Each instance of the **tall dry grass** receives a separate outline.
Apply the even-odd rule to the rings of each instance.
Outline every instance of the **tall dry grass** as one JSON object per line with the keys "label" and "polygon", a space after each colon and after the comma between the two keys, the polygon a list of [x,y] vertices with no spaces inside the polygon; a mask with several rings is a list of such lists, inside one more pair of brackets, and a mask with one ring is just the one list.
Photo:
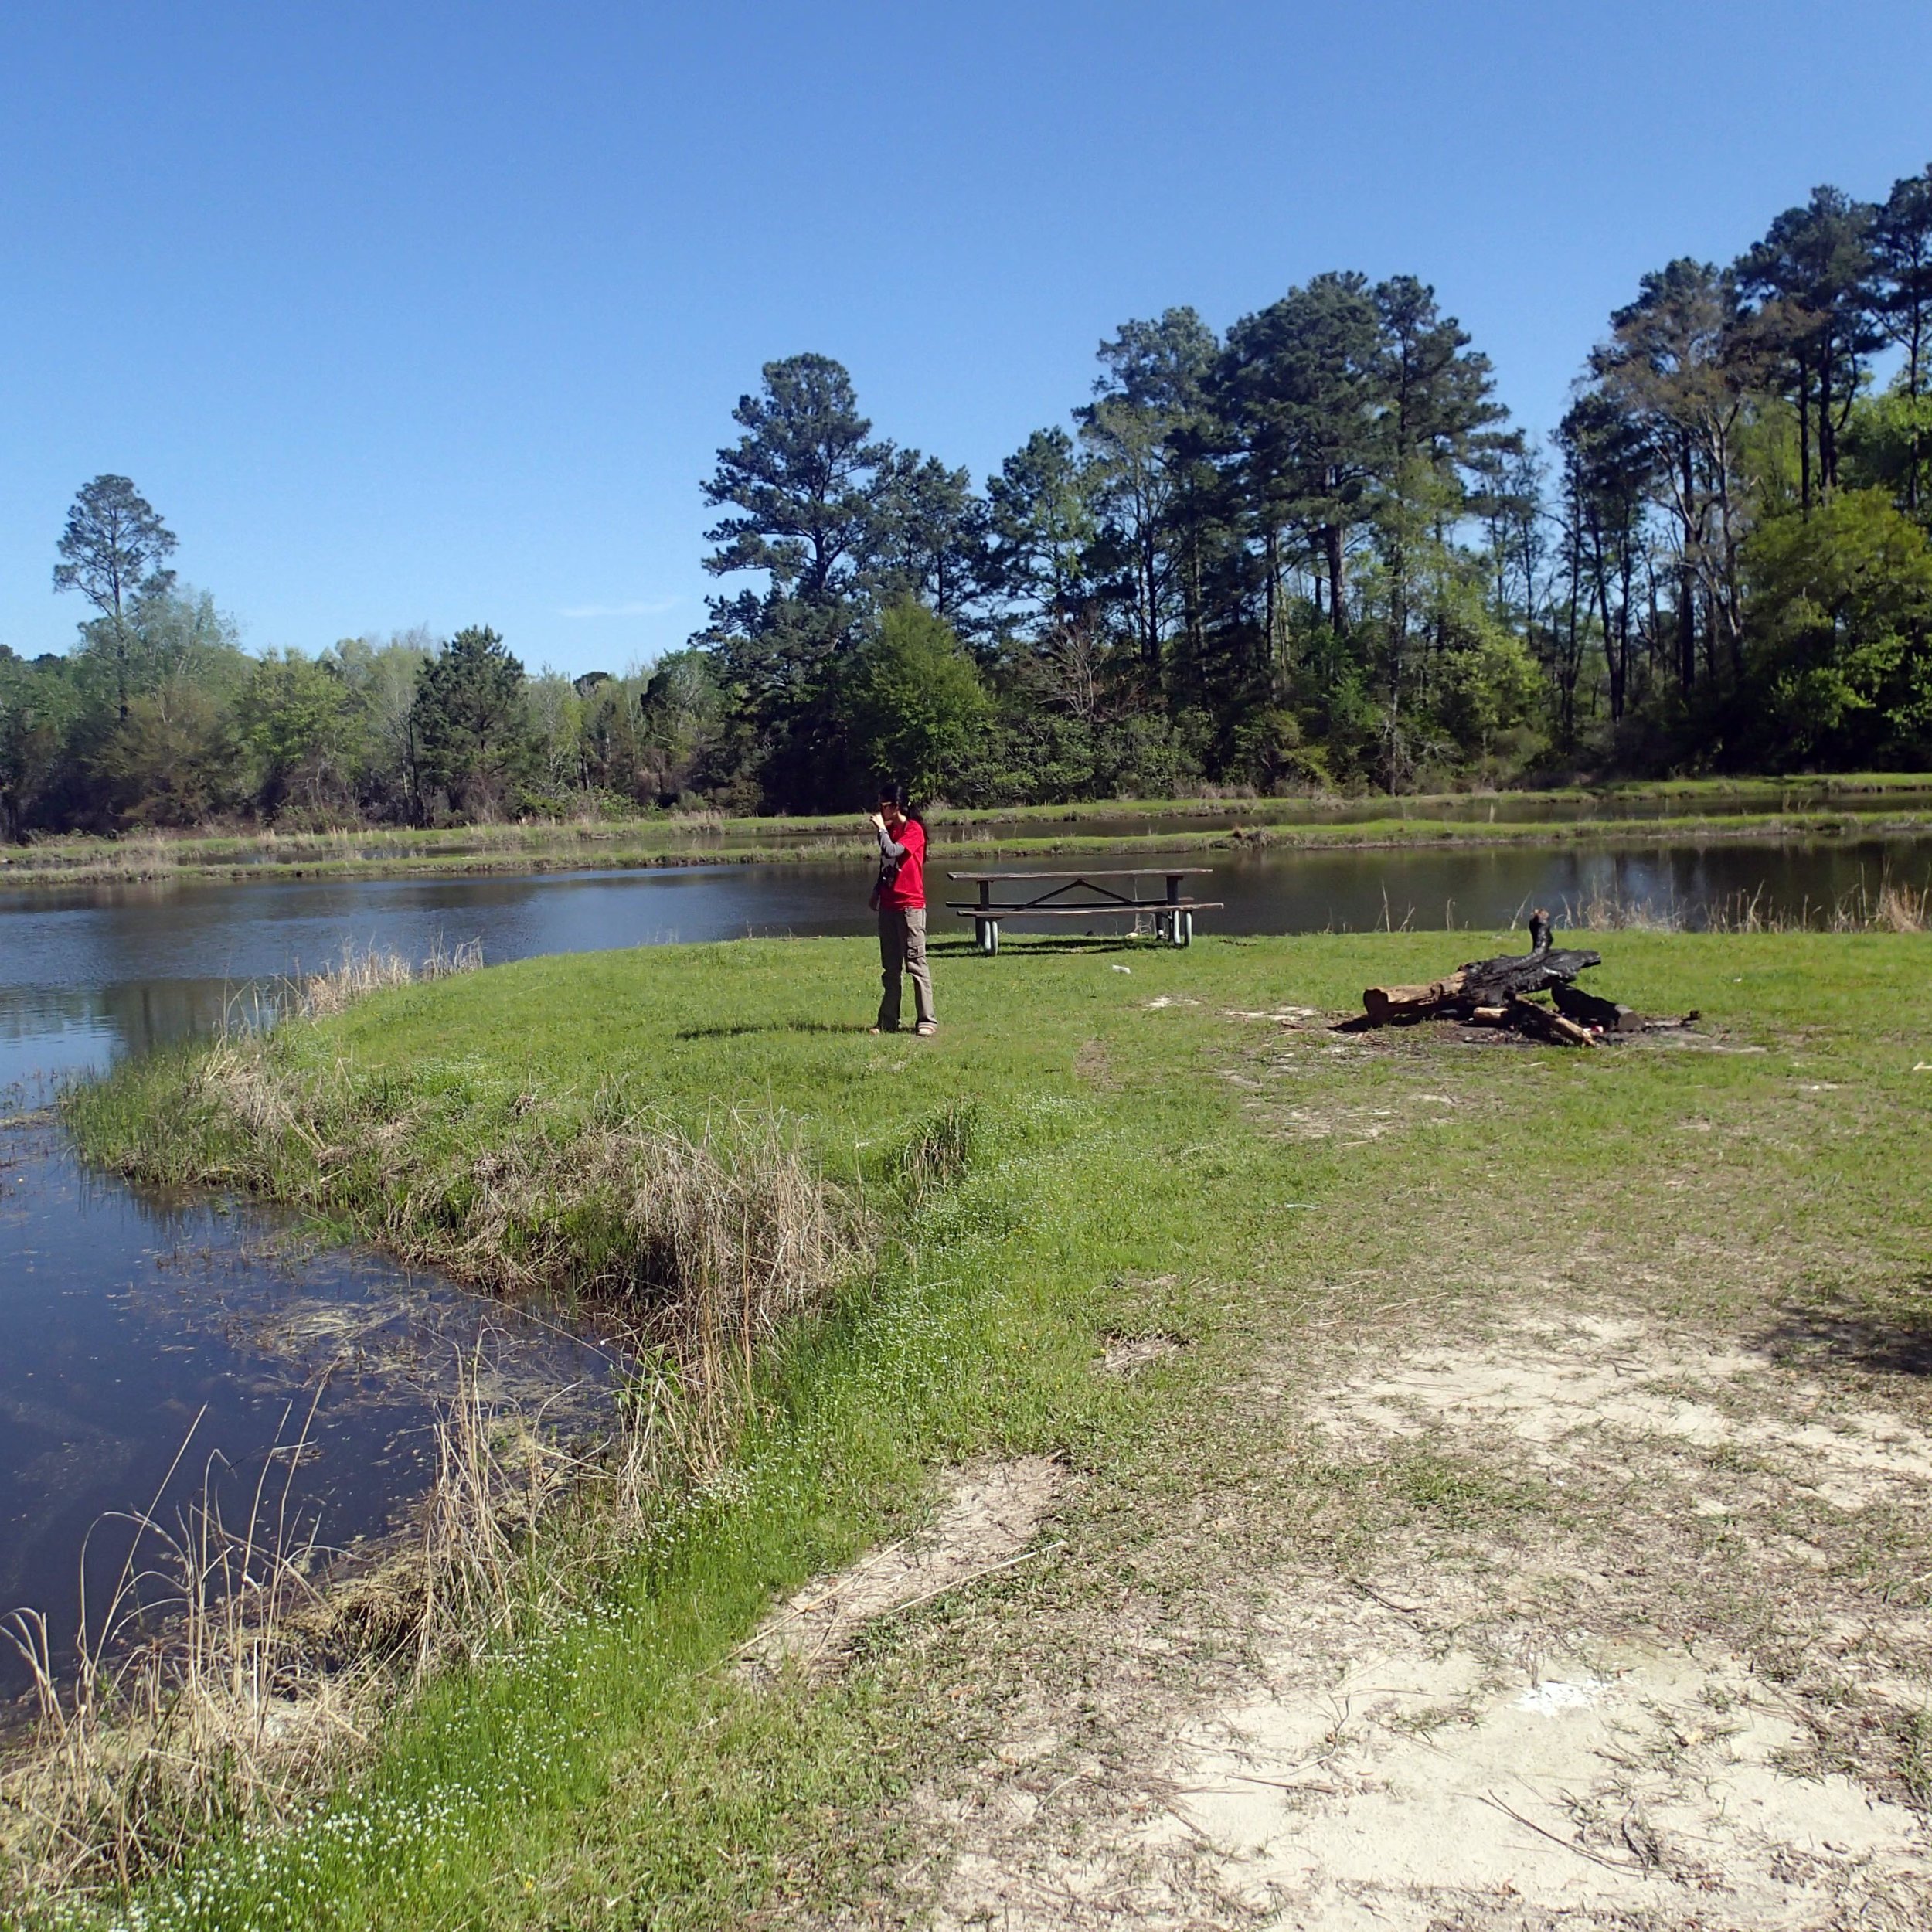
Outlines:
{"label": "tall dry grass", "polygon": [[1872,929],[1915,934],[1932,930],[1932,885],[1920,889],[1888,882],[1881,886],[1873,905],[1869,924]]}
{"label": "tall dry grass", "polygon": [[418,964],[388,948],[346,947],[334,965],[291,981],[291,997],[284,1003],[302,1017],[311,1019],[333,1016],[369,995],[423,981],[434,981],[479,969],[483,963],[481,942],[473,939],[449,947],[440,937],[427,957]]}
{"label": "tall dry grass", "polygon": [[1558,923],[1572,930],[1708,931],[1729,934],[1814,931],[1842,934],[1878,931],[1917,934],[1932,930],[1932,885],[1920,889],[1883,877],[1875,886],[1862,882],[1834,902],[1801,905],[1796,912],[1771,909],[1766,888],[1735,894],[1695,914],[1671,903],[1664,906],[1600,892],[1583,900],[1563,902]]}
{"label": "tall dry grass", "polygon": [[[270,1032],[238,1026],[208,1049],[194,1073],[195,1160],[182,1168],[183,1123],[158,1127],[134,1170],[218,1179],[352,1217],[392,1252],[502,1292],[563,1289],[596,1304],[621,1371],[612,1427],[600,1441],[567,1443],[535,1413],[492,1405],[474,1359],[437,1420],[438,1467],[414,1543],[372,1571],[329,1581],[311,1528],[291,1522],[287,1483],[302,1451],[291,1447],[278,1500],[263,1477],[242,1529],[226,1528],[212,1488],[174,1525],[141,1517],[140,1547],[104,1616],[81,1634],[78,1668],[63,1674],[43,1621],[16,1618],[12,1634],[38,1683],[37,1746],[0,1784],[12,1857],[0,1906],[137,1884],[215,1825],[281,1816],[351,1764],[412,1687],[452,1657],[474,1658],[551,1609],[684,1504],[726,1454],[751,1406],[766,1352],[865,1259],[873,1236],[862,1206],[817,1173],[781,1121],[728,1115],[692,1134],[609,1091],[577,1111],[521,1100],[495,1131],[458,1148],[432,1131],[427,1100],[359,1088],[341,1066],[289,1056]],[[301,982],[300,1010],[316,1017],[423,974],[394,956],[362,954]],[[964,1157],[967,1122],[919,1163],[930,1183]],[[437,975],[478,963],[462,951],[429,964]]]}
{"label": "tall dry grass", "polygon": [[389,1714],[440,1666],[468,1661],[573,1607],[583,1586],[677,1505],[673,1475],[696,1475],[717,1446],[722,1401],[685,1402],[662,1374],[637,1376],[603,1439],[571,1442],[546,1427],[545,1413],[490,1401],[478,1344],[437,1417],[437,1476],[417,1512],[418,1529],[372,1567],[332,1577],[312,1520],[291,1508],[291,1485],[309,1430],[266,1458],[240,1529],[224,1522],[212,1462],[199,1497],[168,1522],[151,1509],[131,1516],[136,1535],[107,1604],[97,1619],[83,1607],[76,1658],[63,1668],[44,1616],[18,1612],[5,1632],[29,1665],[36,1707],[35,1737],[0,1777],[0,1923],[60,1901],[128,1895],[223,1825],[266,1825],[289,1816],[365,1757]]}
{"label": "tall dry grass", "polygon": [[[0,1779],[0,1811],[9,1852],[0,1906],[111,1886],[124,1891],[170,1862],[188,1842],[226,1820],[277,1815],[366,1740],[369,1662],[332,1674],[318,1668],[299,1634],[301,1615],[318,1603],[315,1523],[291,1509],[292,1480],[307,1446],[314,1403],[299,1434],[265,1458],[240,1528],[225,1521],[212,1457],[198,1498],[168,1522],[151,1506],[126,1519],[135,1532],[107,1603],[95,1615],[83,1597],[73,1665],[63,1669],[44,1615],[21,1611],[5,1631],[29,1668],[36,1713],[35,1746]],[[193,1440],[192,1426],[161,1488],[164,1492]]]}
{"label": "tall dry grass", "polygon": [[[523,1095],[499,1128],[459,1143],[427,1131],[432,1101],[387,1083],[359,1084],[342,1063],[291,1060],[272,1038],[243,1030],[215,1043],[194,1069],[189,1100],[197,1114],[236,1132],[204,1135],[224,1145],[202,1175],[355,1220],[368,1236],[407,1261],[437,1267],[472,1284],[515,1295],[539,1289],[586,1298],[630,1325],[655,1348],[668,1348],[700,1381],[715,1382],[720,1353],[740,1352],[818,1301],[851,1266],[869,1240],[859,1205],[815,1171],[783,1121],[730,1113],[693,1134],[634,1103],[620,1085],[600,1091],[582,1108]],[[179,1136],[172,1133],[131,1163],[151,1179],[179,1179]]]}

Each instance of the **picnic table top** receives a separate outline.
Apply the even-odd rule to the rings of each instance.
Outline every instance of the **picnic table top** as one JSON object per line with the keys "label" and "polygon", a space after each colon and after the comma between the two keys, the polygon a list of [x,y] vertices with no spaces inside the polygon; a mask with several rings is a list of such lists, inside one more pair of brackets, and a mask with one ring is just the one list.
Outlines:
{"label": "picnic table top", "polygon": [[1041,917],[1092,917],[1130,913],[1189,912],[1221,909],[1225,903],[1186,899],[1170,901],[1151,900],[1029,904],[990,907],[964,901],[947,901],[948,907],[963,917],[988,917],[996,921],[1006,918],[1032,918]]}
{"label": "picnic table top", "polygon": [[1211,867],[1153,863],[1134,868],[1057,872],[949,872],[947,876],[955,881],[1019,882],[1031,880],[1075,879],[1161,876],[1170,878],[1209,873]]}

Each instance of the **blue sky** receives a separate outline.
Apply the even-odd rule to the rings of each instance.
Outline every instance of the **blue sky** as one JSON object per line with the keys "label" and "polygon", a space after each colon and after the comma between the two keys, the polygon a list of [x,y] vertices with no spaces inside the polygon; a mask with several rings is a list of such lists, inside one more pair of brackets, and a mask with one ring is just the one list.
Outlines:
{"label": "blue sky", "polygon": [[1505,401],[1539,434],[1553,423],[1583,352],[1644,270],[1685,252],[1727,260],[1818,181],[1871,196],[1932,158],[1932,7],[1919,0],[1606,5],[1387,0],[1334,4],[744,5],[148,4],[11,0],[0,29],[0,640],[27,654],[68,646],[80,607],[50,593],[53,545],[75,488],[101,470],[129,474],[180,536],[179,568],[237,617],[250,645],[316,648],[355,632],[492,622],[532,668],[614,668],[679,644],[702,619],[701,479],[764,359],[809,349],[845,361],[878,431],[984,473],[1088,393],[1096,343],[1124,319],[1190,302],[1218,328],[1328,267],[1422,275],[1495,360]]}

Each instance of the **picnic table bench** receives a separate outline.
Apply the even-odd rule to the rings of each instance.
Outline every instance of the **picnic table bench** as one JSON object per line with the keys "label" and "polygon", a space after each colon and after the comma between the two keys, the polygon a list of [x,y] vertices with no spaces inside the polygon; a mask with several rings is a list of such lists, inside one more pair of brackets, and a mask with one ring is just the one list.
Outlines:
{"label": "picnic table bench", "polygon": [[[1182,881],[1209,872],[1210,867],[1152,867],[1074,872],[949,872],[951,880],[978,885],[976,900],[947,900],[948,907],[961,917],[973,918],[978,949],[988,955],[998,952],[1000,923],[1006,919],[1061,918],[1111,914],[1154,915],[1158,934],[1177,947],[1191,944],[1195,911],[1220,909],[1223,902],[1201,900],[1183,894]],[[1105,882],[1120,879],[1138,881],[1156,876],[1165,877],[1165,893],[1159,899],[1117,889]],[[995,899],[995,886],[1049,886],[1025,898],[1016,889]]]}

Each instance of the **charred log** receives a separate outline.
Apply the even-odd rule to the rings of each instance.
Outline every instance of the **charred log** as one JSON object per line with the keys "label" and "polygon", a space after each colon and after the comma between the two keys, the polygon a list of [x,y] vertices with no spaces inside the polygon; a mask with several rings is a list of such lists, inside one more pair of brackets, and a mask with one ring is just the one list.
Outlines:
{"label": "charred log", "polygon": [[1407,1019],[1434,1017],[1461,1006],[1465,975],[1461,971],[1424,985],[1401,985],[1366,988],[1362,996],[1365,1015],[1372,1025],[1387,1024]]}
{"label": "charred log", "polygon": [[1364,1015],[1372,1026],[1414,1019],[1445,1017],[1468,1019],[1483,1009],[1509,1009],[1513,1000],[1570,981],[1580,972],[1600,964],[1601,955],[1594,951],[1553,949],[1549,913],[1539,908],[1531,918],[1532,951],[1528,954],[1468,962],[1446,977],[1424,985],[1369,988],[1363,994]]}
{"label": "charred log", "polygon": [[1509,1001],[1504,1023],[1525,1034],[1553,1045],[1589,1047],[1596,1043],[1590,1028],[1531,999],[1518,995]]}
{"label": "charred log", "polygon": [[1543,954],[1477,962],[1461,970],[1458,999],[1468,1005],[1494,1005],[1568,983],[1578,974],[1601,963],[1601,954],[1592,950],[1546,950]]}
{"label": "charred log", "polygon": [[1556,982],[1550,989],[1556,1010],[1572,1021],[1608,1032],[1640,1032],[1648,1025],[1644,1016],[1623,1004],[1604,998],[1567,983]]}

